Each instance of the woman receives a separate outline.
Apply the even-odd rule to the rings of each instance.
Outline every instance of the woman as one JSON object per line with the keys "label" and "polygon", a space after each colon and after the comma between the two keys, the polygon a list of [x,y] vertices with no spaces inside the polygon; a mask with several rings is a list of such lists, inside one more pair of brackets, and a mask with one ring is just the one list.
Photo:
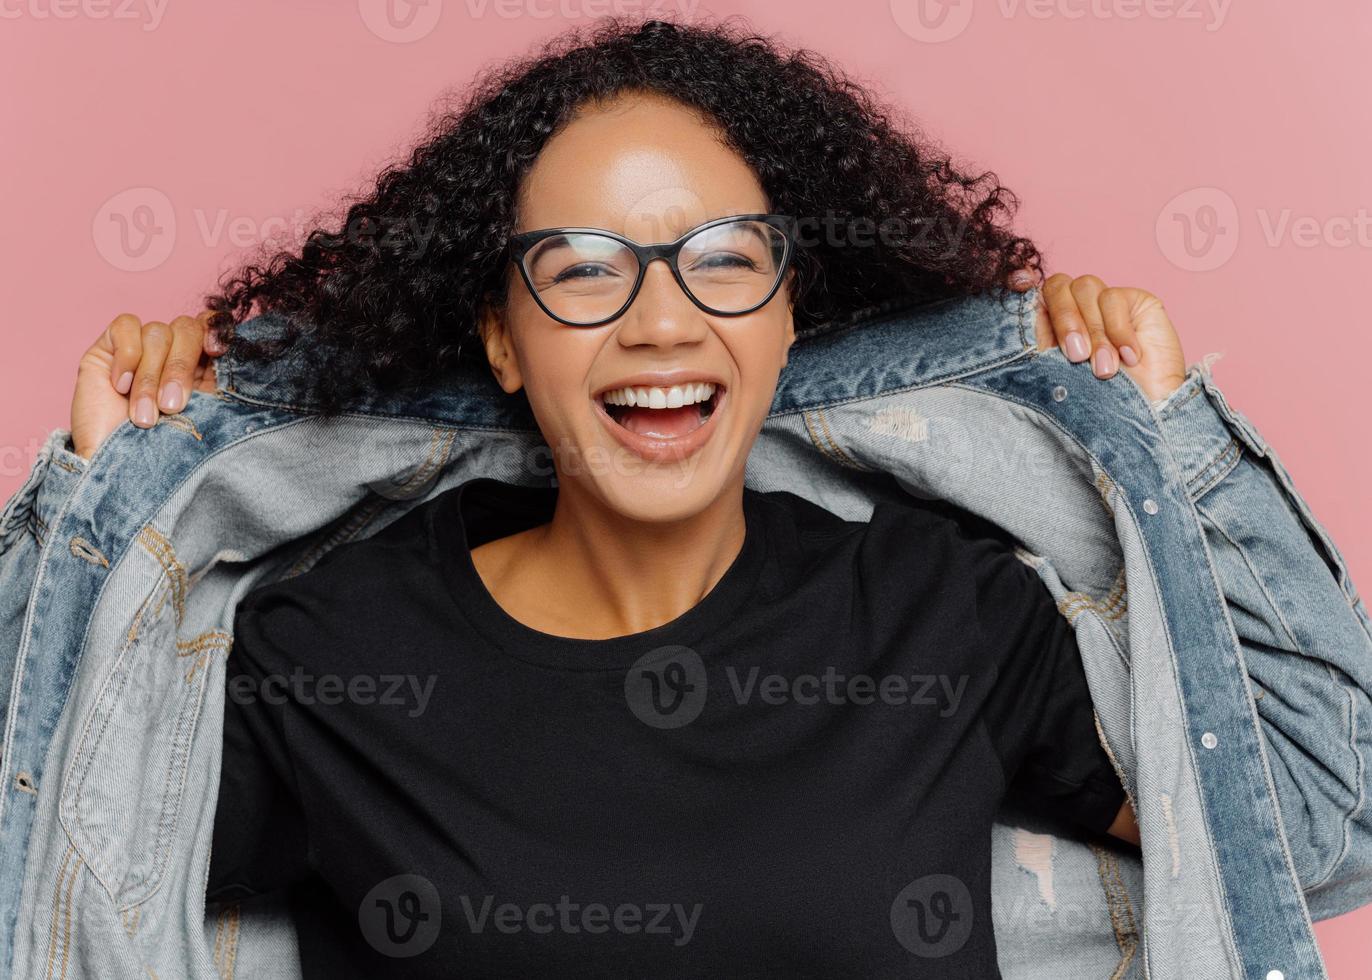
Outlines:
{"label": "woman", "polygon": [[[807,327],[909,294],[935,299],[998,289],[1016,269],[1039,269],[1038,251],[1002,228],[1004,188],[964,176],[900,132],[863,92],[814,60],[723,29],[610,23],[493,77],[331,234],[317,230],[301,252],[245,271],[208,302],[213,318],[177,320],[171,336],[121,318],[85,359],[72,412],[75,448],[88,456],[108,431],[112,405],[150,425],[152,392],[173,412],[209,377],[207,321],[246,359],[280,353],[231,335],[255,305],[294,316],[284,343],[316,366],[297,380],[330,408],[364,386],[424,385],[459,357],[482,356],[502,390],[527,396],[557,470],[555,490],[473,479],[296,577],[256,589],[238,606],[209,897],[290,891],[307,975],[904,975],[923,964],[893,932],[890,885],[936,870],[950,885],[915,911],[925,934],[950,936],[933,976],[998,976],[989,909],[989,823],[1004,798],[1136,842],[1132,810],[1096,731],[1072,631],[1035,575],[989,530],[918,506],[881,505],[868,523],[843,521],[794,494],[746,489],[743,469],[796,337]],[[1056,280],[1052,323],[1070,356],[1113,374],[1115,350],[1151,399],[1166,397],[1185,373],[1175,334],[1152,296]],[[288,684],[291,673],[376,674],[381,668],[422,682],[404,713]],[[358,911],[381,883],[410,875],[385,937],[358,928]],[[428,891],[445,905],[444,929],[401,961],[386,947],[423,928]],[[408,623],[413,637],[400,649],[378,642],[375,623]],[[889,221],[875,241],[853,234],[864,218]]]}

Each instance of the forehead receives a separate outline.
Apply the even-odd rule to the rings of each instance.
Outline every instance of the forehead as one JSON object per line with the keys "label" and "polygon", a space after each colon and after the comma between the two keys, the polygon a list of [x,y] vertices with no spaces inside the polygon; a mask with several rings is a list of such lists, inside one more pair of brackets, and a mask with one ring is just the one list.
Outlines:
{"label": "forehead", "polygon": [[685,230],[712,218],[733,214],[767,212],[769,205],[764,191],[749,165],[727,145],[711,122],[688,107],[659,95],[634,93],[621,96],[607,104],[582,106],[577,115],[548,141],[520,188],[516,231],[569,226],[603,227],[644,243],[675,240]]}

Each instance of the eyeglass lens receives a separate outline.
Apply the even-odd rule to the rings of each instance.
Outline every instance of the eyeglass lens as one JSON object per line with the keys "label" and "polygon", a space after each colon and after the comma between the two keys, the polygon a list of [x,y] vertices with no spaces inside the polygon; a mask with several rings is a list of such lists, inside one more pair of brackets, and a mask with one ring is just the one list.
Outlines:
{"label": "eyeglass lens", "polygon": [[[611,317],[624,306],[639,274],[637,256],[622,243],[600,234],[575,232],[542,239],[529,250],[524,260],[531,284],[548,310],[559,318],[576,323],[592,323]],[[739,313],[757,306],[777,284],[786,250],[785,234],[765,221],[744,220],[702,228],[684,243],[678,257],[679,271],[689,291],[701,303],[720,314]]]}

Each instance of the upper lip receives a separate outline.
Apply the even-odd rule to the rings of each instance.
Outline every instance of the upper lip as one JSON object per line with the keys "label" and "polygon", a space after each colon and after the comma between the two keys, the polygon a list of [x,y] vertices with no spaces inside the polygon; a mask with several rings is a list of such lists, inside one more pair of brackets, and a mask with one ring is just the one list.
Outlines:
{"label": "upper lip", "polygon": [[594,392],[592,397],[598,399],[608,392],[627,387],[659,387],[668,388],[674,385],[707,382],[722,388],[726,387],[724,381],[717,376],[707,372],[679,369],[678,370],[659,372],[644,372],[627,377],[601,387]]}

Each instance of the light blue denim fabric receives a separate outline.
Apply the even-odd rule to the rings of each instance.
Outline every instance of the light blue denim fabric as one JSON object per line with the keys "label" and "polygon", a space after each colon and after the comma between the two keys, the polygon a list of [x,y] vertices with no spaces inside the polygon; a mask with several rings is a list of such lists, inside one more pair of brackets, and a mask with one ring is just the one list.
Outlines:
{"label": "light blue denim fabric", "polygon": [[[877,501],[907,494],[944,498],[1011,531],[1075,628],[1102,733],[1139,815],[1143,855],[1005,810],[993,833],[993,919],[1006,978],[1296,979],[1326,976],[1309,923],[1372,901],[1372,809],[1366,806],[1372,726],[1372,631],[1342,557],[1252,423],[1226,403],[1203,360],[1170,398],[1151,406],[1124,372],[1105,382],[1034,343],[1032,293],[891,309],[805,335],[796,343],[745,475],[752,488],[792,490],[851,520],[866,518]],[[424,392],[362,397],[344,418],[324,420],[281,396],[292,363],[246,364],[223,358],[218,387],[147,431],[122,424],[88,463],[65,449],[67,430],[55,430],[0,520],[0,702],[5,711],[0,819],[0,975],[16,977],[300,977],[292,923],[272,900],[205,908],[204,895],[220,765],[224,670],[236,602],[259,583],[305,571],[329,549],[373,534],[417,504],[476,475],[546,485],[553,468],[523,396],[507,397],[477,369]],[[280,326],[268,315],[242,325],[250,335]]]}

